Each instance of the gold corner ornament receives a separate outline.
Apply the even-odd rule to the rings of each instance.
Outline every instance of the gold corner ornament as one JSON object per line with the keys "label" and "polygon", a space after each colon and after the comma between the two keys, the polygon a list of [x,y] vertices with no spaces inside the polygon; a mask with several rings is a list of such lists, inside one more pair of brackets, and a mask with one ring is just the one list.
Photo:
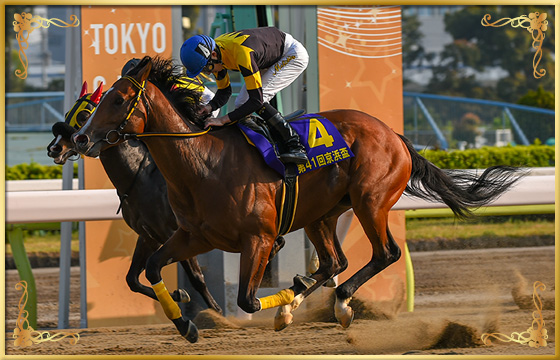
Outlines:
{"label": "gold corner ornament", "polygon": [[515,28],[520,27],[524,28],[531,33],[533,40],[532,46],[536,51],[533,60],[533,76],[538,79],[542,77],[547,73],[545,69],[536,70],[542,58],[542,44],[545,37],[545,32],[548,28],[547,14],[545,13],[533,12],[528,15],[524,15],[514,18],[502,18],[492,23],[488,23],[492,16],[490,14],[486,14],[481,21],[481,24],[486,27],[500,27],[511,23],[511,26]]}
{"label": "gold corner ornament", "polygon": [[523,333],[514,332],[509,336],[500,333],[482,334],[481,338],[484,344],[487,345],[491,344],[490,337],[491,337],[503,342],[516,342],[522,345],[528,345],[533,348],[546,347],[548,337],[547,330],[544,328],[545,324],[542,314],[542,302],[536,290],[545,290],[545,286],[542,282],[536,281],[533,286],[534,287],[533,294],[533,301],[537,310],[532,313],[533,317],[533,321],[530,327]]}
{"label": "gold corner ornament", "polygon": [[14,340],[14,346],[19,347],[26,347],[48,341],[59,341],[65,338],[70,337],[69,341],[71,345],[76,345],[80,337],[78,333],[57,333],[52,335],[48,332],[42,332],[34,330],[29,324],[27,317],[28,317],[28,312],[24,309],[28,299],[27,282],[23,280],[15,285],[16,290],[23,290],[23,293],[18,305],[19,312],[13,336]]}
{"label": "gold corner ornament", "polygon": [[35,17],[30,13],[24,13],[18,14],[19,13],[14,14],[13,28],[16,33],[16,37],[19,47],[19,58],[24,70],[16,69],[15,73],[18,78],[25,79],[27,76],[28,60],[25,51],[29,46],[28,42],[31,34],[35,29],[42,28],[48,28],[51,24],[55,26],[64,28],[67,27],[77,27],[80,23],[76,15],[71,15],[70,18],[71,23],[67,23],[57,18],[47,19],[37,15]]}

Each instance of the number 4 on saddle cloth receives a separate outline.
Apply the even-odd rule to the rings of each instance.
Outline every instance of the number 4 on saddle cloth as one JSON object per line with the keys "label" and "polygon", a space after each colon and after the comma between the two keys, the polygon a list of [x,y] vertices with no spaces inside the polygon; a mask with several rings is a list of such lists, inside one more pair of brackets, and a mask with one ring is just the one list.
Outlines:
{"label": "number 4 on saddle cloth", "polygon": [[353,157],[354,155],[334,125],[327,119],[317,114],[306,114],[290,119],[290,114],[286,118],[297,133],[306,150],[309,160],[306,164],[284,164],[279,157],[279,152],[267,126],[261,119],[254,117],[248,117],[237,123],[248,142],[258,149],[266,163],[283,177],[283,198],[279,218],[279,237],[289,232],[292,225],[297,205],[298,189],[298,175]]}

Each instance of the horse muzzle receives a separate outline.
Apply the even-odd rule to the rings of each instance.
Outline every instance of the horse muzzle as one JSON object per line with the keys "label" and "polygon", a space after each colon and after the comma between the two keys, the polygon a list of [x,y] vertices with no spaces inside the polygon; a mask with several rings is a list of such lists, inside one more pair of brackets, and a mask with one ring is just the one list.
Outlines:
{"label": "horse muzzle", "polygon": [[100,151],[94,152],[93,150],[95,143],[91,141],[88,135],[76,133],[72,136],[72,140],[75,145],[76,150],[80,153],[87,156],[94,157],[98,156]]}

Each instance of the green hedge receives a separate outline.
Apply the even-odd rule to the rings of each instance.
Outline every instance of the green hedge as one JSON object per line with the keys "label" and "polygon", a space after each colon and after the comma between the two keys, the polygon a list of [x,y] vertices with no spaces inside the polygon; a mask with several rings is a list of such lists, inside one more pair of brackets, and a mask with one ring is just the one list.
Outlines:
{"label": "green hedge", "polygon": [[555,151],[554,146],[536,145],[528,146],[485,147],[478,149],[469,149],[461,151],[427,150],[421,151],[420,154],[425,157],[437,166],[446,169],[481,169],[496,165],[502,165],[528,167],[545,167],[554,166],[555,162]]}
{"label": "green hedge", "polygon": [[[422,150],[420,154],[439,167],[445,169],[480,169],[495,165],[504,165],[528,167],[543,167],[554,166],[555,162],[555,151],[554,146],[538,145],[524,146],[486,147],[479,149],[470,149],[461,151],[457,150],[453,151],[435,150]],[[62,178],[62,166],[54,165],[41,165],[35,162],[26,163],[13,166],[6,166],[6,180],[43,179],[53,179]],[[77,178],[77,163],[74,163],[74,177]]]}
{"label": "green hedge", "polygon": [[[41,165],[33,161],[30,163],[25,163],[12,166],[5,166],[6,180],[16,180],[39,179],[62,179],[62,166],[58,165]],[[78,164],[74,162],[74,177],[78,178]]]}

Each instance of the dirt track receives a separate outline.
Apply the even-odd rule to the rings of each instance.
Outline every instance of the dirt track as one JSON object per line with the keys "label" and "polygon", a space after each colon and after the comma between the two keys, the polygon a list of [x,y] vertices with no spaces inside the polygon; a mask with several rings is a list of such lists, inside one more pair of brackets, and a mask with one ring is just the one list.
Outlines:
{"label": "dirt track", "polygon": [[[553,355],[555,345],[554,292],[554,247],[548,247],[412,252],[416,283],[415,312],[392,314],[376,312],[373,305],[367,319],[359,314],[350,328],[345,330],[329,319],[332,310],[325,308],[324,298],[313,295],[305,301],[314,305],[312,310],[298,309],[294,314],[294,324],[282,332],[275,332],[272,325],[273,311],[262,312],[258,318],[248,322],[225,319],[203,311],[195,321],[199,324],[200,338],[197,344],[189,344],[178,335],[173,325],[160,325],[82,329],[70,330],[81,334],[77,345],[70,345],[66,340],[37,344],[27,348],[16,348],[12,337],[20,293],[13,288],[18,279],[17,272],[11,270],[6,273],[6,330],[6,354],[45,355],[49,354],[174,355],[240,355],[244,354],[261,355],[281,354],[292,355],[436,354],[463,355]],[[509,336],[514,332],[524,332],[532,325],[534,306],[531,299],[532,284],[539,280],[547,286],[542,295],[544,308],[542,312],[548,334],[548,346],[536,348],[512,342],[506,343],[495,340],[492,345],[482,345],[479,338],[483,332],[498,332]],[[38,269],[37,274],[39,327],[55,327],[57,315],[58,275],[56,269]],[[72,276],[71,326],[79,326],[79,270],[73,267]],[[515,301],[511,291],[520,287],[521,291],[515,293]]]}

